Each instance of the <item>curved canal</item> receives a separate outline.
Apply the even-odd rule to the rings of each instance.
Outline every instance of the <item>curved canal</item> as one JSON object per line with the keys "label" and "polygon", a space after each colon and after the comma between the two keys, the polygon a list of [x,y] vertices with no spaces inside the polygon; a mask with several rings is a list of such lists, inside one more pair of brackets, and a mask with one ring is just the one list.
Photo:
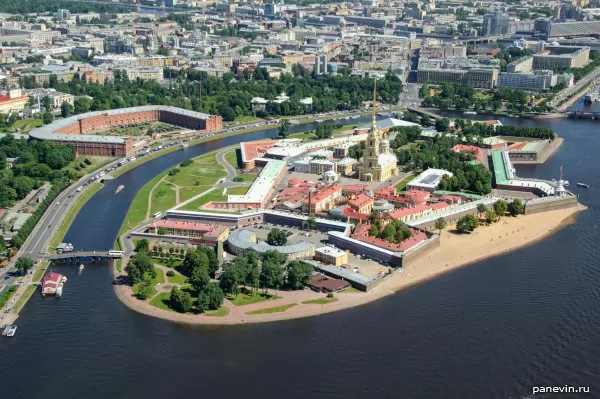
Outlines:
{"label": "curved canal", "polygon": [[[167,398],[196,394],[222,398],[531,398],[534,386],[590,386],[590,395],[557,394],[561,398],[599,397],[600,393],[600,278],[599,257],[600,194],[599,135],[600,122],[561,120],[549,121],[503,120],[503,122],[552,127],[567,140],[561,150],[543,165],[519,167],[518,174],[554,178],[562,164],[570,182],[589,182],[590,190],[579,190],[581,201],[590,208],[572,224],[547,239],[529,247],[461,269],[379,301],[357,308],[316,317],[269,324],[229,327],[185,326],[144,316],[127,309],[113,294],[110,267],[88,265],[81,274],[73,267],[56,268],[70,277],[65,296],[59,300],[33,297],[20,316],[18,334],[12,339],[0,339],[0,378],[4,396],[12,398]],[[82,249],[110,248],[135,192],[157,174],[187,158],[244,140],[272,136],[274,131],[227,138],[166,155],[139,167],[111,182],[85,205],[66,238]],[[113,192],[118,183],[127,187],[118,197]]]}

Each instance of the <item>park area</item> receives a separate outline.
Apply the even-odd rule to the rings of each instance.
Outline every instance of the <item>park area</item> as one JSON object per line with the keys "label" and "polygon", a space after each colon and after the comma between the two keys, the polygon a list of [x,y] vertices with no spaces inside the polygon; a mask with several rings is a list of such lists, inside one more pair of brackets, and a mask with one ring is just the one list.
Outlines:
{"label": "park area", "polygon": [[182,129],[179,127],[161,122],[150,122],[146,123],[126,126],[118,126],[108,129],[91,133],[93,134],[97,134],[115,136],[140,136],[147,135],[168,133]]}

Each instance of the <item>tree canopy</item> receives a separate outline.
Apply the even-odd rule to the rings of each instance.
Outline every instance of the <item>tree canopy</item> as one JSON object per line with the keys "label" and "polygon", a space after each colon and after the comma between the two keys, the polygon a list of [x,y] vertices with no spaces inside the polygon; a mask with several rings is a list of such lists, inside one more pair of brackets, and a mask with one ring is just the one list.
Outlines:
{"label": "tree canopy", "polygon": [[284,231],[280,230],[281,229],[273,228],[268,234],[266,241],[269,244],[275,246],[282,246],[286,244],[287,242],[287,237]]}

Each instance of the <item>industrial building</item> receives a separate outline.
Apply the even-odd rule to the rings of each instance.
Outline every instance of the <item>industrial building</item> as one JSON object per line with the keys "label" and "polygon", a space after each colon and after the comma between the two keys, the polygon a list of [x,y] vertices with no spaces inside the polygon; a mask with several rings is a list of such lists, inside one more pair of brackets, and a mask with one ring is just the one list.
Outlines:
{"label": "industrial building", "polygon": [[421,173],[414,179],[409,182],[406,187],[408,191],[410,189],[422,190],[432,192],[436,190],[443,177],[446,176],[450,177],[454,175],[446,170],[430,168]]}

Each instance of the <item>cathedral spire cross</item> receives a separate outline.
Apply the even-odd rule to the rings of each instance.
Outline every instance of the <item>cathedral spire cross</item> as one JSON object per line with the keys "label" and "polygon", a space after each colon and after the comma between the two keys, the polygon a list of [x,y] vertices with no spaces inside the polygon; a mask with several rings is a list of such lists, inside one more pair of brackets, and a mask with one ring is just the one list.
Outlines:
{"label": "cathedral spire cross", "polygon": [[375,135],[376,133],[377,128],[376,113],[376,79],[374,79],[374,89],[373,93],[372,112],[372,128],[371,126],[372,134]]}

